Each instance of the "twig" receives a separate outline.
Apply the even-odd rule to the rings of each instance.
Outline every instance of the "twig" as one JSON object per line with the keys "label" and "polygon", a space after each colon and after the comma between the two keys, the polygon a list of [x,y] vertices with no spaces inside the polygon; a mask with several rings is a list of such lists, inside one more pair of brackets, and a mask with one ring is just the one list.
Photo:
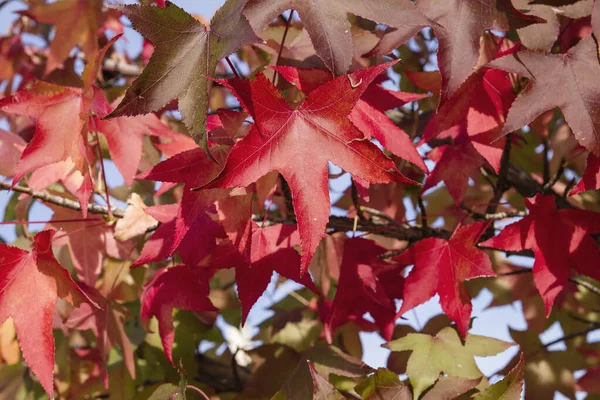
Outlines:
{"label": "twig", "polygon": [[421,195],[419,194],[418,193],[417,200],[417,201],[421,216],[421,222],[423,231],[429,230],[428,229],[428,225],[426,209]]}
{"label": "twig", "polygon": [[587,335],[587,333],[591,332],[595,330],[600,329],[600,324],[593,323],[590,327],[589,327],[583,330],[574,332],[552,341],[543,345],[543,348],[547,348],[555,344],[582,336]]}
{"label": "twig", "polygon": [[548,140],[544,138],[543,145],[543,176],[544,188],[546,189],[550,181],[549,161],[548,156],[549,158],[549,151]]}
{"label": "twig", "polygon": [[600,288],[597,287],[586,281],[582,280],[578,277],[571,277],[570,276],[569,281],[579,286],[583,287],[593,293],[599,296],[600,296]]}
{"label": "twig", "polygon": [[360,204],[358,190],[356,185],[354,179],[351,179],[351,196],[352,202],[355,208],[357,216],[362,220],[366,219],[362,211]]}
{"label": "twig", "polygon": [[562,157],[559,167],[554,175],[552,179],[549,180],[544,186],[544,190],[550,192],[551,192],[552,187],[559,181],[562,176],[563,173],[566,166],[566,159]]}
{"label": "twig", "polygon": [[503,273],[498,273],[497,276],[500,277],[510,276],[528,273],[532,273],[533,272],[532,269],[521,269],[517,270]]}
{"label": "twig", "polygon": [[225,59],[229,66],[236,78],[240,78],[240,76],[237,70],[234,65],[231,61],[229,57],[225,57]]}
{"label": "twig", "polygon": [[511,185],[508,179],[507,179],[509,172],[511,145],[512,147],[512,139],[511,135],[507,135],[503,153],[502,154],[498,179],[494,188],[494,193],[493,197],[488,206],[486,210],[486,214],[492,214],[496,212],[498,204],[506,191]]}
{"label": "twig", "polygon": [[[81,211],[81,205],[77,201],[40,191],[36,191],[26,187],[16,185],[11,188],[10,184],[4,182],[0,182],[0,190],[12,190],[16,192],[27,194],[36,199],[42,200],[47,203],[70,209],[77,211]],[[110,215],[108,207],[96,204],[88,204],[88,212],[92,214],[101,215]],[[125,210],[117,207],[112,207],[111,211],[114,217],[120,218],[124,217]]]}
{"label": "twig", "polygon": [[[285,30],[284,31],[280,45],[276,61],[276,66],[278,66],[280,62],[281,56],[284,46],[285,41],[288,34],[289,29],[295,10],[291,8],[290,14],[286,22]],[[278,75],[277,70],[274,74],[273,79],[273,84],[275,85],[277,84],[279,73]]]}

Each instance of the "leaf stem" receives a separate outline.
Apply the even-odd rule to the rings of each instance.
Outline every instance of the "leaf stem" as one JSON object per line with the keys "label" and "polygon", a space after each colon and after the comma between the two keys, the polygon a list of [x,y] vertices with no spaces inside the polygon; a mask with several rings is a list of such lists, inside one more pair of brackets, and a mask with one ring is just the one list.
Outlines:
{"label": "leaf stem", "polygon": [[192,390],[198,393],[206,400],[210,400],[210,399],[206,393],[200,389],[192,385],[187,385],[186,388],[190,390]]}
{"label": "leaf stem", "polygon": [[107,203],[108,215],[112,217],[112,213],[110,201],[109,188],[107,182],[106,173],[102,155],[102,151],[99,138],[98,131],[95,120],[95,115],[91,115],[90,119],[91,119],[94,131],[94,135],[96,140],[96,146],[99,160],[101,167],[101,171],[105,193],[106,201]]}

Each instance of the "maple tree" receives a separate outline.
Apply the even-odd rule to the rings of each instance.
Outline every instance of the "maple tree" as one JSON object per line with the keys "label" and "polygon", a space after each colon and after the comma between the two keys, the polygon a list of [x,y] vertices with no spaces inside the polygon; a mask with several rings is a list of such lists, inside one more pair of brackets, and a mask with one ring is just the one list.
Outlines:
{"label": "maple tree", "polygon": [[[4,215],[0,230],[0,399],[378,399],[548,399],[556,396],[598,398],[600,313],[600,80],[600,0],[330,0],[225,0],[209,21],[187,11],[174,1],[22,0],[16,13],[8,1],[0,2],[0,12],[13,22],[0,39],[0,186]],[[486,316],[510,305],[511,321],[485,326]],[[383,343],[374,365],[373,336]],[[507,364],[494,356],[512,348]],[[439,314],[422,320],[432,308]]]}

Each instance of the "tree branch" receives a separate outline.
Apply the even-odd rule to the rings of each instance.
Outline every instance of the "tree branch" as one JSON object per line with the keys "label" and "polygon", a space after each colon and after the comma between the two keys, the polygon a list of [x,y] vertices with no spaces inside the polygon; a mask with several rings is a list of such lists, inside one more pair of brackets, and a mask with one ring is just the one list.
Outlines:
{"label": "tree branch", "polygon": [[[81,211],[81,206],[78,201],[65,198],[57,195],[53,195],[46,192],[38,191],[25,187],[16,185],[12,187],[10,184],[4,182],[0,182],[0,190],[13,191],[30,195],[32,197],[43,201],[47,203],[70,209],[77,211]],[[110,213],[108,207],[96,204],[88,204],[88,212],[92,214],[101,215],[109,215]],[[112,213],[115,217],[122,218],[125,214],[125,210],[117,207],[112,207],[111,209]]]}

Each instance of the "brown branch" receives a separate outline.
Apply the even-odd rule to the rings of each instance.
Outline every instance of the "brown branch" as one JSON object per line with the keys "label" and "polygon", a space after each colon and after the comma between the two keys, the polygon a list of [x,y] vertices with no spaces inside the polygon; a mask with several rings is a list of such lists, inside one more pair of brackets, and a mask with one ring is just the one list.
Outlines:
{"label": "brown branch", "polygon": [[[10,184],[4,182],[0,182],[0,190],[12,190],[16,192],[27,194],[34,198],[45,202],[51,204],[81,212],[81,206],[78,201],[73,200],[56,195],[53,195],[46,192],[36,191],[29,188],[17,185],[11,188]],[[108,207],[96,204],[88,204],[88,212],[92,214],[101,215],[110,215]],[[122,218],[125,214],[125,210],[117,207],[112,207],[111,210],[113,215],[118,218]]]}
{"label": "brown branch", "polygon": [[557,339],[543,345],[543,348],[547,348],[555,344],[582,336],[586,335],[590,332],[600,329],[600,324],[593,323],[590,327],[589,327],[580,331],[573,332],[569,334]]}

